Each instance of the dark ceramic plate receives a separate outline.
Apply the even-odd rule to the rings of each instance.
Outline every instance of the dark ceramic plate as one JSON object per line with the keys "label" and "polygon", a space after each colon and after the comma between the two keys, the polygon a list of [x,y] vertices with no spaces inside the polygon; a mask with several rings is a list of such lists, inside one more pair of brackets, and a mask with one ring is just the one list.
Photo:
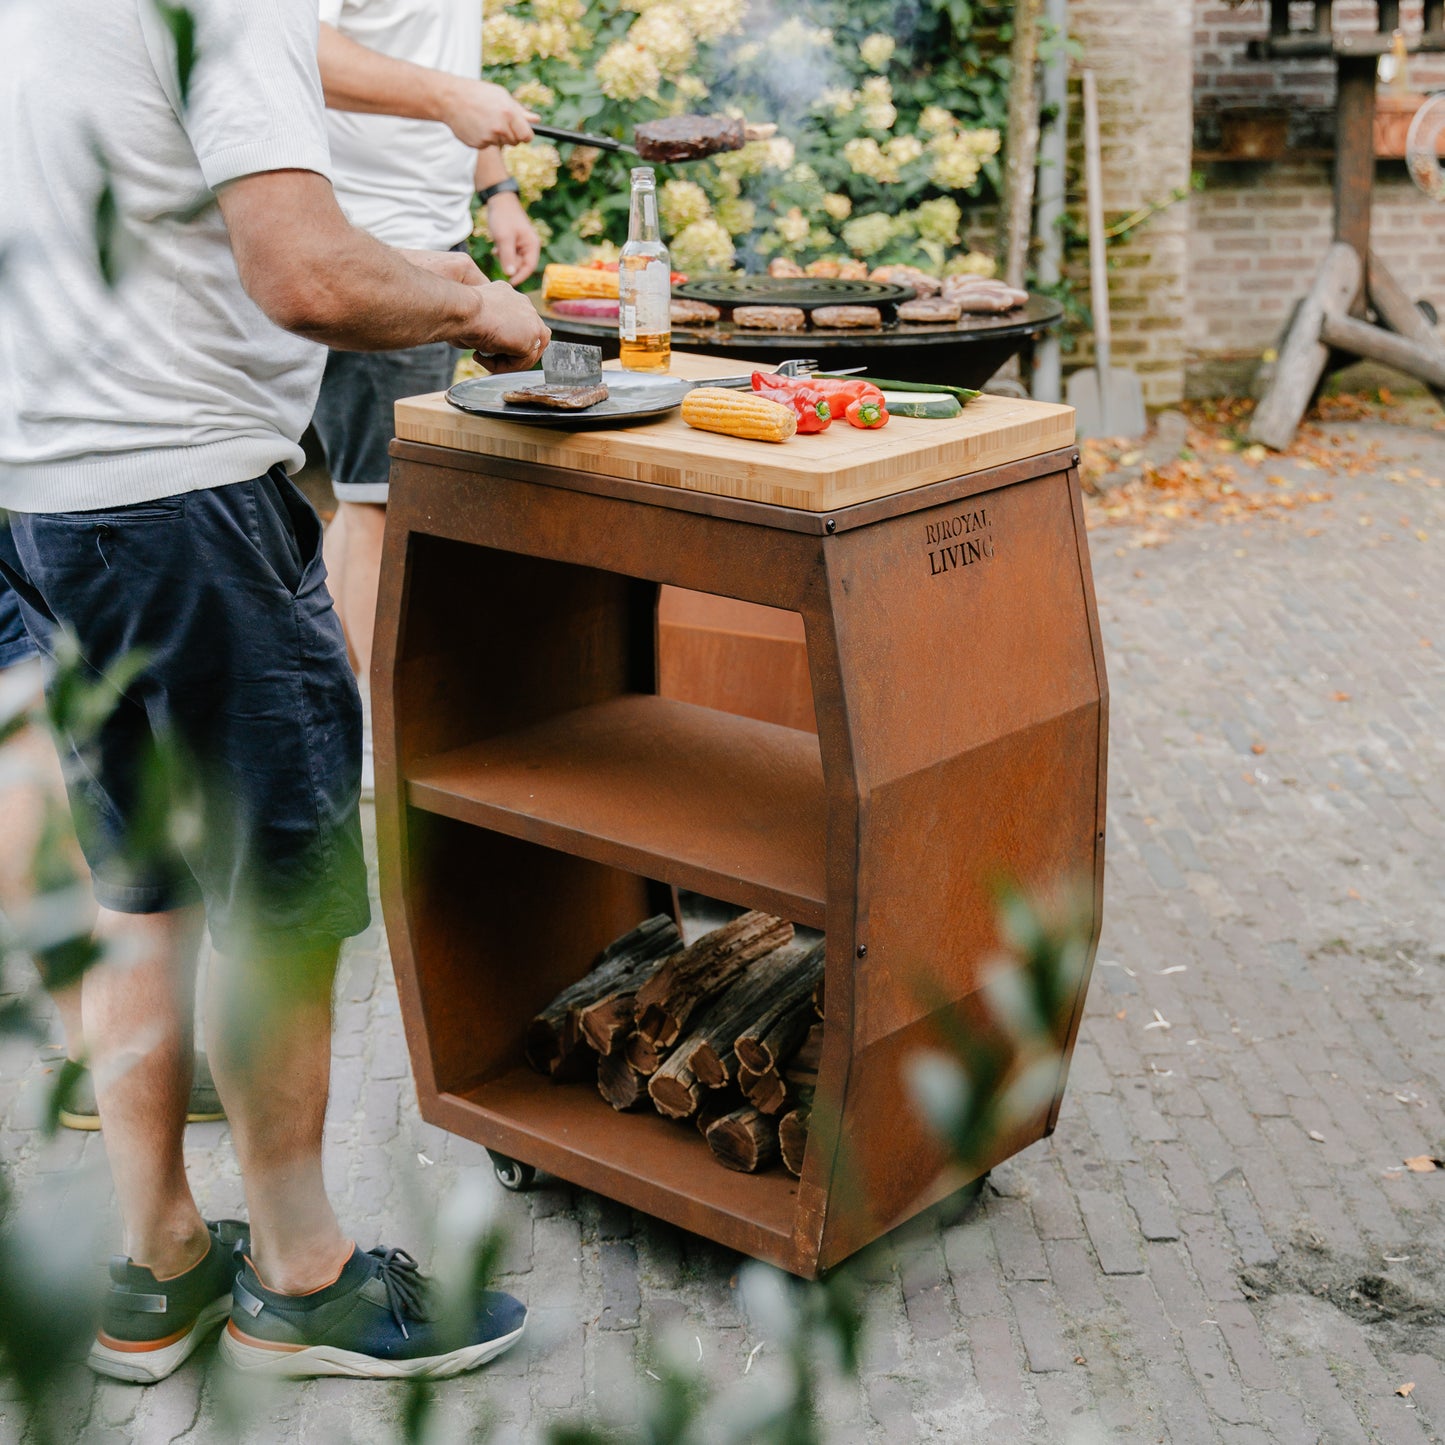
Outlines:
{"label": "dark ceramic plate", "polygon": [[538,371],[469,379],[453,385],[446,394],[448,402],[463,411],[528,425],[577,430],[629,424],[665,415],[678,406],[694,383],[671,376],[609,370],[602,374],[610,393],[607,399],[581,411],[563,411],[505,403],[502,398],[504,392],[544,384],[544,373]]}

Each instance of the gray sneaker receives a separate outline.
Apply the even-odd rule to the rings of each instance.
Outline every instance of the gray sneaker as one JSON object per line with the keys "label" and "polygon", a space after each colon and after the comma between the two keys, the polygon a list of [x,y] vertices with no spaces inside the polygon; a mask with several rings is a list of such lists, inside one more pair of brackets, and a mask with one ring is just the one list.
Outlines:
{"label": "gray sneaker", "polygon": [[[223,1120],[225,1116],[205,1053],[198,1050],[195,1056],[193,1079],[188,1102],[187,1123],[215,1122]],[[84,1131],[97,1131],[101,1125],[91,1071],[87,1070],[77,1078],[65,1107],[59,1111],[59,1121],[64,1127]]]}

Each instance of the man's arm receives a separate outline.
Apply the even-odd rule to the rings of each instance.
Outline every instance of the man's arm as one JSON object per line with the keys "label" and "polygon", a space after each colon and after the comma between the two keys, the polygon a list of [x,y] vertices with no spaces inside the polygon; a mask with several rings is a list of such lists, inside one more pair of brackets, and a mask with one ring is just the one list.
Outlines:
{"label": "man's arm", "polygon": [[[540,258],[541,246],[540,238],[517,194],[511,191],[498,193],[486,202],[487,225],[494,244],[496,257],[510,284],[518,286],[534,272]],[[489,146],[478,151],[474,185],[479,193],[509,178],[500,149]]]}
{"label": "man's arm", "polygon": [[326,179],[312,171],[288,170],[255,173],[223,185],[217,194],[244,288],[261,309],[282,328],[339,349],[378,350],[407,348],[438,340],[474,349],[491,370],[523,370],[535,365],[551,336],[529,302],[505,283],[485,282],[467,257],[417,255],[418,265],[347,222]]}
{"label": "man's arm", "polygon": [[333,109],[437,121],[446,124],[461,141],[476,148],[525,143],[533,138],[530,122],[538,117],[516,102],[504,88],[482,80],[466,78],[385,56],[343,35],[335,26],[320,24],[318,59],[326,105]]}

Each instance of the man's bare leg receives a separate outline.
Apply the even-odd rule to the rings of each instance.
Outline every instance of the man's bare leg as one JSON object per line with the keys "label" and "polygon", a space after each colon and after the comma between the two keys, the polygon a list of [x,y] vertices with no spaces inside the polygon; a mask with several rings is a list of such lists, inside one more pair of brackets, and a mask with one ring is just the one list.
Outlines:
{"label": "man's bare leg", "polygon": [[107,958],[89,970],[82,982],[84,1032],[89,1044],[106,1147],[123,1221],[125,1253],[162,1279],[181,1273],[203,1258],[210,1240],[186,1178],[182,1143],[192,1071],[195,960],[204,918],[199,905],[164,913],[131,916],[100,909],[96,932],[109,949]]}
{"label": "man's bare leg", "polygon": [[214,955],[208,980],[206,1030],[213,1072],[226,1108],[246,1192],[251,1233],[251,1256],[260,1277],[270,1289],[300,1295],[332,1281],[353,1252],[353,1242],[342,1233],[325,1190],[322,1171],[322,1136],[328,1096],[331,1054],[331,998],[338,948],[334,946],[317,954],[238,958]]}
{"label": "man's bare leg", "polygon": [[386,512],[384,504],[341,502],[327,531],[323,553],[333,600],[344,630],[354,670],[365,684],[371,669],[375,619]]}
{"label": "man's bare leg", "polygon": [[[42,728],[31,725],[6,744],[8,785],[0,796],[0,813],[6,822],[0,833],[0,911],[19,924],[33,898],[32,871],[50,803],[67,806],[63,776],[53,740]],[[38,658],[6,668],[0,680],[6,714],[14,708],[40,705],[44,676]],[[61,1022],[67,1056],[79,1062],[84,1056],[81,984],[75,983],[50,991]],[[77,876],[86,876],[77,845],[73,846]]]}

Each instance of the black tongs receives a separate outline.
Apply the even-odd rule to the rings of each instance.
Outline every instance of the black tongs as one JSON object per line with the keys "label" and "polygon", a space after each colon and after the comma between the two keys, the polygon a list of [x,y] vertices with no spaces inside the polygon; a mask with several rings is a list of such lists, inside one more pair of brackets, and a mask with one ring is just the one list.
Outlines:
{"label": "black tongs", "polygon": [[587,146],[602,150],[630,154],[635,156],[639,154],[635,146],[609,137],[571,130],[540,123],[533,123],[531,127],[535,135],[569,144]]}

